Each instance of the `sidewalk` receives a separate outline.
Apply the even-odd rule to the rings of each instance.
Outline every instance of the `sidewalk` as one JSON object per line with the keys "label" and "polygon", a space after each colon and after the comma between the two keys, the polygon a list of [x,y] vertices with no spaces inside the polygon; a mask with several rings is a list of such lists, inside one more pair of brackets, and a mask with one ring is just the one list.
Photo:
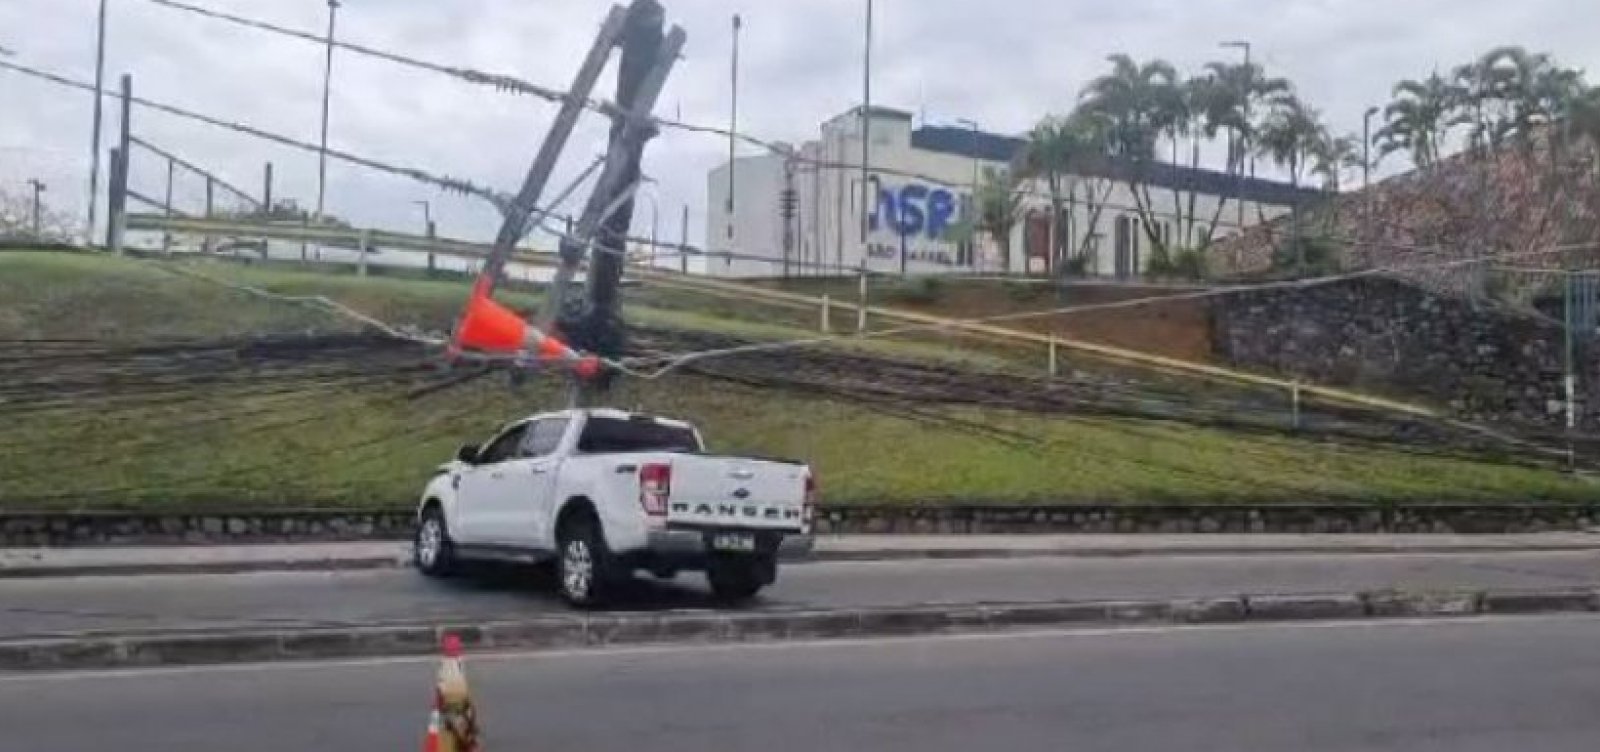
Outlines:
{"label": "sidewalk", "polygon": [[[1043,556],[1101,558],[1169,556],[1234,556],[1304,554],[1343,555],[1474,553],[1600,550],[1600,533],[1542,533],[1517,535],[1149,535],[864,535],[819,537],[813,561],[1039,557]],[[392,541],[217,546],[103,547],[40,549],[0,549],[0,578],[71,576],[368,569],[405,566],[409,561],[409,543]]]}

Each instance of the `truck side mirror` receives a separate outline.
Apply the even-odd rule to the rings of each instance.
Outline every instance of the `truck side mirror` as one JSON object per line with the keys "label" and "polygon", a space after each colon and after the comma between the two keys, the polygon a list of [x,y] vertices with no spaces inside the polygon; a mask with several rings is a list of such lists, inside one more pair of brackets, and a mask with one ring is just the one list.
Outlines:
{"label": "truck side mirror", "polygon": [[468,444],[460,447],[456,454],[456,459],[461,462],[469,464],[475,464],[479,454],[479,446],[475,444]]}

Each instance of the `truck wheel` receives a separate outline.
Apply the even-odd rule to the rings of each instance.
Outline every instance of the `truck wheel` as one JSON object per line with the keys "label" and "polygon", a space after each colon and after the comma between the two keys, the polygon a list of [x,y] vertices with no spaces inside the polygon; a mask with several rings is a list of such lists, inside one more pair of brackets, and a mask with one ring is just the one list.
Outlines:
{"label": "truck wheel", "polygon": [[610,554],[596,524],[589,519],[579,519],[565,526],[559,536],[559,558],[557,562],[558,584],[562,596],[569,604],[582,608],[591,608],[603,604],[613,582]]}
{"label": "truck wheel", "polygon": [[453,573],[457,565],[454,549],[443,514],[439,507],[431,506],[423,514],[416,528],[414,540],[414,561],[417,567],[423,574],[434,577],[443,577]]}
{"label": "truck wheel", "polygon": [[763,563],[758,559],[743,557],[726,557],[712,561],[707,568],[707,579],[714,596],[718,601],[729,604],[737,604],[751,600],[769,580],[762,575]]}

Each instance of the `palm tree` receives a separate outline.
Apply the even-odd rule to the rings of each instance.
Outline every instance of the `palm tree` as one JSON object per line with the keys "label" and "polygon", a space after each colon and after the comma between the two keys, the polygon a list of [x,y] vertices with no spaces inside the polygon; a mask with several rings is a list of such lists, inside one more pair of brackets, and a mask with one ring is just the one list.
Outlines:
{"label": "palm tree", "polygon": [[1435,163],[1440,157],[1443,143],[1453,124],[1451,114],[1460,99],[1457,89],[1436,72],[1423,81],[1403,80],[1393,88],[1393,100],[1384,110],[1385,125],[1374,134],[1375,140],[1380,144],[1379,157],[1399,151],[1408,151],[1415,166],[1425,168]]}
{"label": "palm tree", "polygon": [[1126,177],[1139,219],[1156,257],[1167,257],[1166,236],[1157,230],[1144,173],[1148,163],[1155,160],[1157,143],[1162,136],[1174,136],[1186,128],[1187,112],[1176,69],[1167,61],[1155,60],[1140,64],[1124,53],[1108,57],[1113,71],[1090,82],[1080,96],[1080,109],[1103,118],[1109,129],[1107,145],[1111,154],[1124,160],[1129,168]]}
{"label": "palm tree", "polygon": [[[1197,92],[1199,99],[1198,111],[1203,131],[1208,138],[1214,138],[1225,130],[1228,136],[1226,170],[1230,176],[1241,177],[1245,174],[1247,159],[1254,151],[1258,129],[1258,113],[1267,113],[1271,101],[1292,91],[1292,85],[1284,78],[1267,76],[1263,67],[1257,64],[1210,62],[1205,67],[1204,82]],[[1226,202],[1225,197],[1217,203],[1209,227],[1214,231]],[[1238,208],[1238,220],[1241,227],[1244,222],[1244,207],[1241,201]]]}
{"label": "palm tree", "polygon": [[1289,171],[1291,185],[1298,188],[1300,178],[1317,144],[1325,138],[1324,129],[1320,121],[1320,113],[1293,95],[1285,95],[1274,101],[1272,110],[1260,127],[1258,152]]}
{"label": "palm tree", "polygon": [[1012,231],[1020,217],[1023,207],[1023,195],[1019,183],[1009,170],[1003,171],[990,168],[986,170],[975,194],[976,212],[976,229],[987,234],[997,242],[1004,264],[1004,271],[1010,273],[1011,267],[1010,243]]}
{"label": "palm tree", "polygon": [[1324,130],[1309,151],[1312,161],[1310,172],[1322,178],[1324,189],[1336,193],[1341,190],[1341,177],[1344,170],[1362,167],[1362,158],[1359,147],[1360,137],[1353,134],[1334,136]]}
{"label": "palm tree", "polygon": [[1076,111],[1067,118],[1047,117],[1031,130],[1011,172],[1018,179],[1042,178],[1045,182],[1051,208],[1049,223],[1050,262],[1052,269],[1063,256],[1067,234],[1060,226],[1066,194],[1075,191],[1075,185],[1069,185],[1073,168],[1104,155],[1107,124],[1094,113]]}
{"label": "palm tree", "polygon": [[1520,47],[1506,46],[1493,49],[1475,61],[1458,67],[1454,72],[1459,111],[1454,123],[1471,126],[1471,143],[1478,148],[1497,148],[1511,140],[1527,146],[1533,143],[1537,134],[1565,115],[1572,102],[1584,93],[1582,72],[1558,66],[1549,54],[1531,53]]}
{"label": "palm tree", "polygon": [[[1291,94],[1279,97],[1273,103],[1271,112],[1261,126],[1258,148],[1260,153],[1288,171],[1292,188],[1298,189],[1302,172],[1307,165],[1319,143],[1327,141],[1326,128],[1322,125],[1319,112]],[[1304,245],[1300,230],[1300,207],[1297,199],[1291,208],[1293,227],[1291,238],[1295,249],[1297,267],[1303,271],[1305,266]]]}

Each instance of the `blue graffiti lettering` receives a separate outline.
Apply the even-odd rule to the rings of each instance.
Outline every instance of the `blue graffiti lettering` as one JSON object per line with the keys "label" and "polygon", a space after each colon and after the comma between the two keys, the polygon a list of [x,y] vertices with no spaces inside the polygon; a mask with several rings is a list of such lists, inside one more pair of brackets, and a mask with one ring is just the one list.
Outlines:
{"label": "blue graffiti lettering", "polygon": [[877,177],[868,180],[875,189],[876,202],[869,216],[869,229],[874,232],[886,229],[901,237],[910,237],[922,234],[931,239],[942,239],[957,211],[957,203],[954,196],[949,190],[915,183],[902,186],[897,191],[891,188],[882,187]]}
{"label": "blue graffiti lettering", "polygon": [[899,196],[899,221],[897,228],[900,235],[909,237],[915,235],[924,227],[926,216],[921,202],[930,195],[927,187],[919,184],[908,184],[901,188]]}
{"label": "blue graffiti lettering", "polygon": [[954,198],[949,191],[940,189],[929,194],[928,203],[927,238],[941,238],[948,227],[956,209]]}

